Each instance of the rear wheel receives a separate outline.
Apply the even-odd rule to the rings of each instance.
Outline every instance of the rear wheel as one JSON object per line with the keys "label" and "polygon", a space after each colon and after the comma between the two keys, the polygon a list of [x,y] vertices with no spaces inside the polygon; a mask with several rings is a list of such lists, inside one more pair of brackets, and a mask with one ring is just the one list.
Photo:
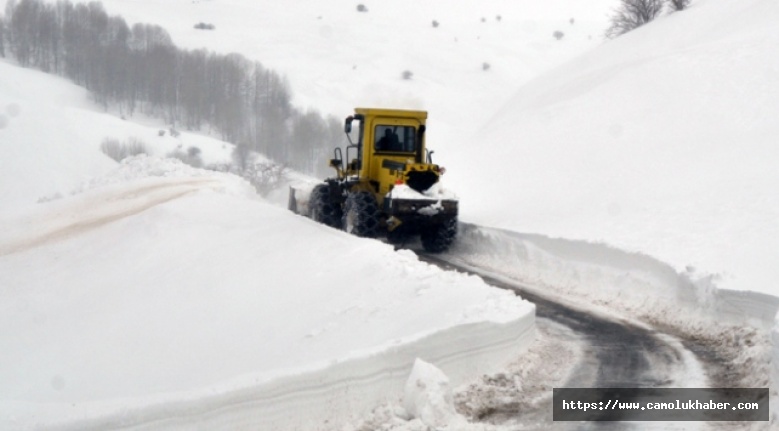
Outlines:
{"label": "rear wheel", "polygon": [[345,231],[360,237],[376,237],[379,225],[379,215],[378,205],[372,193],[359,191],[351,193],[347,196],[344,211],[342,224]]}
{"label": "rear wheel", "polygon": [[309,206],[311,218],[316,221],[335,228],[340,227],[341,219],[341,209],[339,204],[333,201],[329,185],[325,184],[319,184],[312,190],[309,201]]}
{"label": "rear wheel", "polygon": [[433,253],[439,253],[447,250],[453,242],[457,232],[457,218],[449,218],[440,224],[432,226],[422,231],[420,237],[423,246],[426,251]]}

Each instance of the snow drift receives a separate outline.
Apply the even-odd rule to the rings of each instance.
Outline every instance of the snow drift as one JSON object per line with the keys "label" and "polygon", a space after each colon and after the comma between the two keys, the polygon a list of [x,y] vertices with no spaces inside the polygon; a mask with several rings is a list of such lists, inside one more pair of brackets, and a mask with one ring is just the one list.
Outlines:
{"label": "snow drift", "polygon": [[193,169],[175,160],[139,156],[128,159],[110,174],[87,183],[75,195],[30,207],[22,206],[2,218],[4,229],[0,236],[0,326],[16,329],[0,335],[0,428],[9,429],[189,429],[193,427],[243,429],[333,428],[381,403],[401,399],[410,368],[417,357],[436,364],[456,383],[499,369],[522,352],[534,338],[533,306],[511,294],[488,287],[479,278],[446,272],[418,261],[411,252],[395,253],[391,247],[372,240],[362,240],[299,217],[257,199],[250,185],[231,175]]}

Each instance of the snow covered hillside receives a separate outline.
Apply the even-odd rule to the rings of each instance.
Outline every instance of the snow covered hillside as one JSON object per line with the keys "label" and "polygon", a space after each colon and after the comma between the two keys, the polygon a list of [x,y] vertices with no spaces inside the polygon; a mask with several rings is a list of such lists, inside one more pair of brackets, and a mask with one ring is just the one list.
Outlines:
{"label": "snow covered hillside", "polygon": [[[108,14],[120,14],[131,23],[142,22],[162,25],[171,35],[175,44],[187,48],[207,48],[221,53],[238,52],[286,75],[293,91],[293,104],[343,118],[358,106],[382,106],[413,109],[426,109],[431,112],[429,141],[443,162],[453,144],[469,141],[471,135],[507,101],[518,86],[544,71],[600,44],[601,38],[613,0],[591,0],[587,2],[564,0],[541,2],[530,0],[462,0],[455,3],[445,0],[394,0],[390,2],[363,2],[348,0],[294,0],[281,6],[274,0],[246,0],[160,1],[104,0]],[[214,24],[214,31],[197,30],[192,27],[199,22]],[[401,79],[404,71],[412,72],[411,80]],[[556,30],[565,34],[559,42],[553,35]],[[368,12],[357,12],[360,2],[366,6]]]}
{"label": "snow covered hillside", "polygon": [[[712,274],[718,287],[778,294],[779,267],[774,263],[779,246],[779,169],[779,148],[776,144],[779,128],[779,3],[771,0],[722,1],[699,0],[688,10],[668,16],[615,40],[524,85],[513,98],[471,141],[479,141],[477,149],[460,145],[457,160],[450,163],[450,186],[462,195],[463,218],[476,223],[525,232],[604,243],[659,258],[698,279]],[[473,175],[482,170],[490,175]]]}
{"label": "snow covered hillside", "polygon": [[60,196],[65,196],[84,183],[115,168],[117,163],[100,151],[102,141],[107,138],[123,142],[133,138],[144,144],[150,154],[163,156],[178,148],[198,147],[205,162],[212,163],[229,161],[232,145],[208,137],[184,132],[179,137],[159,136],[159,130],[166,128],[162,122],[141,118],[136,121],[125,121],[113,115],[103,113],[96,104],[91,102],[85,90],[62,79],[33,70],[20,68],[6,61],[0,61],[0,205],[5,208],[31,204]]}

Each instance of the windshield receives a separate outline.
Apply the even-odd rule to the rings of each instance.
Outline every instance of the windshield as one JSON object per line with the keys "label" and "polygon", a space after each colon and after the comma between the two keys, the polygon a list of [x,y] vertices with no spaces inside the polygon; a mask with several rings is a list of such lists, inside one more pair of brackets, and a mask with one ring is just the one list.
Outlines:
{"label": "windshield", "polygon": [[412,153],[416,151],[416,129],[412,126],[386,125],[377,125],[374,130],[375,144],[375,148],[377,152],[403,152]]}

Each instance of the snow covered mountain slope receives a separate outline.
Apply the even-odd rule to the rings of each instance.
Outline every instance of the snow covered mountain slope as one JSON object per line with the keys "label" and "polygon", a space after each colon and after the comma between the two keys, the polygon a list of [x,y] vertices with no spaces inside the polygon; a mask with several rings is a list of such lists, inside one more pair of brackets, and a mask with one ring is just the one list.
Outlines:
{"label": "snow covered mountain slope", "polygon": [[[599,44],[613,0],[561,0],[541,2],[530,0],[460,0],[456,4],[445,0],[395,0],[391,2],[361,2],[349,0],[298,0],[282,3],[266,0],[147,1],[103,0],[108,14],[120,14],[130,22],[159,24],[169,31],[175,44],[188,48],[206,48],[222,53],[237,52],[287,76],[293,93],[293,103],[302,108],[310,107],[323,113],[345,118],[355,106],[386,106],[411,109],[426,109],[431,111],[429,140],[443,162],[449,147],[473,133],[508,100],[518,86],[540,73]],[[198,22],[214,24],[213,32],[193,29]],[[404,71],[412,72],[411,80],[401,79]],[[560,30],[565,36],[559,41],[552,34]],[[367,8],[367,12],[357,12],[360,2]]]}
{"label": "snow covered mountain slope", "polygon": [[147,153],[162,156],[178,148],[185,150],[191,146],[199,148],[205,163],[228,162],[232,145],[204,136],[183,132],[179,137],[159,136],[159,131],[166,127],[160,122],[143,118],[135,119],[146,123],[126,121],[104,112],[90,100],[87,91],[62,79],[30,69],[24,69],[4,60],[0,60],[0,207],[9,208],[67,195],[84,183],[115,168],[118,164],[99,149],[104,139],[112,139],[122,142],[134,139],[145,145]]}
{"label": "snow covered mountain slope", "polygon": [[[700,0],[684,12],[672,14],[604,45],[526,84],[478,134],[478,151],[461,146],[457,160],[450,163],[449,186],[460,193],[464,218],[475,223],[525,232],[604,243],[659,258],[695,278],[714,274],[716,286],[778,295],[779,270],[774,257],[779,249],[778,147],[779,125],[779,3],[771,0],[724,1]],[[489,175],[467,174],[487,167]]]}
{"label": "snow covered mountain slope", "polygon": [[[35,202],[39,199],[59,193],[63,194],[89,178],[106,172],[115,166],[115,162],[99,151],[99,145],[112,125],[121,122],[113,116],[104,116],[106,128],[97,128],[94,118],[99,115],[93,110],[83,109],[90,104],[85,90],[37,71],[22,69],[0,60],[0,153],[0,205],[5,207]],[[83,127],[90,123],[94,127]]]}
{"label": "snow covered mountain slope", "polygon": [[175,160],[138,156],[129,160],[79,194],[15,211],[1,220],[0,249],[0,327],[15,328],[0,335],[0,429],[27,429],[42,425],[79,429],[102,429],[123,426],[151,426],[155,429],[212,425],[223,429],[227,420],[236,425],[230,429],[282,429],[327,421],[333,427],[384,402],[397,401],[416,357],[438,364],[457,383],[486,372],[495,372],[526,348],[535,337],[533,306],[507,292],[488,287],[478,278],[444,271],[418,261],[411,252],[395,253],[391,246],[358,238],[320,225],[254,198],[254,189],[234,176],[193,169]]}

